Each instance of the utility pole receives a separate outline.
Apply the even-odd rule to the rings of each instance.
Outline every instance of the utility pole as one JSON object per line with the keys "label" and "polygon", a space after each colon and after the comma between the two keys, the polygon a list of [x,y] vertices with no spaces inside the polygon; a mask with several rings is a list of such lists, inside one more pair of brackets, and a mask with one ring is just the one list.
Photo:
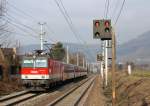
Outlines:
{"label": "utility pole", "polygon": [[79,66],[79,54],[77,52],[77,66]]}
{"label": "utility pole", "polygon": [[102,41],[101,45],[102,51],[102,60],[100,64],[101,66],[101,75],[103,80],[104,76],[104,43]]}
{"label": "utility pole", "polygon": [[85,58],[83,56],[83,68],[85,68]]}
{"label": "utility pole", "polygon": [[107,78],[108,74],[108,47],[107,49],[108,44],[108,40],[105,40],[105,86],[109,85],[108,84],[108,76]]}
{"label": "utility pole", "polygon": [[115,37],[115,33],[113,28],[112,33],[112,106],[115,106],[116,98],[116,88],[115,90],[116,87],[115,85],[116,83],[115,79],[116,75],[115,77],[116,63],[116,50]]}
{"label": "utility pole", "polygon": [[87,60],[85,58],[85,67],[87,70]]}
{"label": "utility pole", "polygon": [[87,59],[86,62],[86,69],[89,70],[89,65]]}
{"label": "utility pole", "polygon": [[69,64],[69,46],[67,44],[67,64]]}
{"label": "utility pole", "polygon": [[40,49],[43,50],[43,37],[45,34],[44,30],[43,32],[43,26],[47,23],[40,23],[39,21],[40,29]]}

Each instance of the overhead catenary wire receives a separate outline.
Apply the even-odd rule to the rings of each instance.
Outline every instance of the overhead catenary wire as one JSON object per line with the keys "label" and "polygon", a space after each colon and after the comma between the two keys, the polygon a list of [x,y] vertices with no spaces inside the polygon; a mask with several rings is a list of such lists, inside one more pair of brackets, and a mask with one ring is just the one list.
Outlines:
{"label": "overhead catenary wire", "polygon": [[[62,5],[62,6],[67,17],[68,17],[73,28],[75,31],[75,27],[70,16],[69,15],[66,9],[65,10],[65,6],[63,4],[62,0],[59,0],[61,5]],[[75,33],[76,31],[75,35],[76,33],[76,38],[81,41],[82,44],[82,41],[86,48],[87,46],[88,50],[89,48],[87,44],[81,37],[81,35],[79,39],[78,35],[80,35],[76,30]],[[91,56],[91,51],[90,53],[91,57],[93,58],[92,54]],[[88,51],[90,51],[89,49]]]}
{"label": "overhead catenary wire", "polygon": [[29,17],[33,20],[37,22],[38,22],[37,19],[36,19],[31,15],[18,8],[7,1],[7,4],[10,6],[23,15],[27,17]]}
{"label": "overhead catenary wire", "polygon": [[[49,25],[46,24],[47,29],[49,30],[48,32],[51,32],[49,34],[51,35],[48,35],[48,36],[52,42],[55,42],[55,43],[58,42],[58,41],[51,38],[52,35],[56,35],[55,32],[51,28]],[[50,34],[51,33],[51,34]]]}
{"label": "overhead catenary wire", "polygon": [[9,33],[11,32],[9,32],[3,31],[3,35],[2,33],[0,37],[1,39],[4,38],[8,38],[5,36]]}
{"label": "overhead catenary wire", "polygon": [[[19,33],[14,31],[6,30],[2,30],[5,32],[13,33],[18,35],[22,35],[24,37],[28,36],[30,34]],[[38,37],[33,37],[35,38],[36,38]],[[30,36],[32,37],[34,36]]]}
{"label": "overhead catenary wire", "polygon": [[118,21],[122,11],[126,0],[123,0],[123,2],[121,6],[121,8],[115,21],[115,25],[116,25]]}
{"label": "overhead catenary wire", "polygon": [[[6,19],[8,23],[14,26],[19,29],[20,29],[24,32],[29,33],[25,28],[26,27],[19,26],[21,25],[13,21],[8,17],[6,17],[4,17],[8,19]],[[33,33],[32,35],[34,35]],[[36,36],[36,35],[35,34],[35,36]]]}
{"label": "overhead catenary wire", "polygon": [[67,11],[63,4],[62,0],[59,0],[61,5],[62,5],[63,8],[65,13],[69,20],[72,25],[73,25],[73,24],[72,20]]}
{"label": "overhead catenary wire", "polygon": [[[20,35],[25,35],[26,36],[27,35],[35,39],[38,39],[39,40],[37,35],[32,34],[27,31],[23,28],[14,22],[11,21],[10,18],[7,18],[7,22],[12,25],[19,29],[20,30],[28,34],[23,34],[10,31],[6,31],[12,33],[14,33]],[[49,40],[54,41],[52,39]]]}
{"label": "overhead catenary wire", "polygon": [[106,18],[106,13],[107,1],[109,0],[105,0],[105,4],[104,11],[104,18]]}
{"label": "overhead catenary wire", "polygon": [[117,9],[119,6],[119,4],[121,0],[116,0],[116,5],[115,3],[114,7],[112,11],[111,18],[112,20],[115,15],[117,10]]}
{"label": "overhead catenary wire", "polygon": [[[63,16],[63,15],[67,23],[68,24],[71,31],[71,30],[75,37],[79,41],[82,43],[83,42],[84,45],[86,45],[87,48],[90,48],[87,46],[87,43],[85,41],[83,41],[83,39],[81,39],[81,37],[79,39],[77,31],[75,30],[72,20],[71,20],[71,17],[68,14],[61,0],[59,5],[59,3],[57,0],[54,0],[57,5],[61,13],[62,13]],[[60,4],[62,5],[63,8],[60,7]],[[93,55],[90,54],[93,59]],[[63,10],[65,10],[63,11]],[[89,50],[88,50],[89,51]],[[89,52],[90,53],[90,52]]]}
{"label": "overhead catenary wire", "polygon": [[65,16],[66,16],[67,20],[69,20],[69,23],[73,32],[73,33],[78,41],[80,41],[81,44],[82,42],[85,43],[85,40],[84,42],[82,38],[81,40],[81,36],[79,37],[78,38],[79,33],[75,30],[75,27],[70,16],[67,11],[64,5],[63,4],[62,0],[59,0],[60,3],[63,8]]}
{"label": "overhead catenary wire", "polygon": [[[31,15],[27,13],[13,5],[8,2],[7,2],[9,6],[10,6],[21,14],[23,15],[21,16],[27,17],[31,19],[37,23],[38,23],[38,20],[36,19]],[[32,28],[26,25],[22,24],[20,24],[27,28],[35,32],[35,33],[39,33],[37,32]],[[52,42],[56,42],[56,40],[55,40],[51,38],[50,39],[50,35],[49,38]],[[54,35],[54,30],[53,32],[49,27],[49,29]],[[13,19],[15,19],[14,17]],[[46,25],[47,25],[47,24],[46,23]]]}
{"label": "overhead catenary wire", "polygon": [[[26,28],[26,29],[30,30],[35,33],[38,34],[38,32],[34,29],[32,27],[26,25],[17,20],[16,18],[8,14],[7,14],[7,16],[4,16],[15,23],[18,24],[24,27],[24,28]],[[8,17],[8,16],[10,16]]]}
{"label": "overhead catenary wire", "polygon": [[75,36],[76,39],[80,41],[80,40],[77,36],[75,31],[74,30],[72,26],[65,13],[62,9],[60,5],[57,0],[54,0],[60,11],[64,17],[70,29]]}
{"label": "overhead catenary wire", "polygon": [[106,19],[108,18],[109,8],[110,0],[106,0],[106,17],[105,15]]}
{"label": "overhead catenary wire", "polygon": [[11,20],[4,18],[2,19],[5,20],[10,24],[14,26],[20,30],[35,38],[37,38],[37,36],[35,36],[27,31],[21,27],[17,25],[16,24],[11,22]]}
{"label": "overhead catenary wire", "polygon": [[[8,28],[8,23],[5,24],[0,27],[0,29],[1,33],[7,28]],[[2,34],[0,34],[1,37]]]}
{"label": "overhead catenary wire", "polygon": [[[26,33],[28,33],[28,34],[33,36],[33,34],[29,34],[29,32],[24,29],[27,28],[25,29],[29,29],[36,33],[37,33],[34,29],[28,26],[23,24],[20,22],[18,22],[18,20],[12,16],[7,13],[6,13],[5,17],[3,17],[0,19],[7,21],[7,23],[8,23],[14,26],[20,30]],[[17,9],[18,8],[14,6],[9,3],[8,2],[7,0],[7,4],[8,4],[13,7],[18,11],[21,13],[22,13],[27,15],[26,13],[21,10]],[[22,28],[23,26],[24,28]],[[36,37],[35,35],[34,37]],[[28,15],[28,16],[29,16],[30,15]],[[9,16],[9,17],[8,18],[8,16]],[[6,20],[6,18],[7,18],[7,19]]]}

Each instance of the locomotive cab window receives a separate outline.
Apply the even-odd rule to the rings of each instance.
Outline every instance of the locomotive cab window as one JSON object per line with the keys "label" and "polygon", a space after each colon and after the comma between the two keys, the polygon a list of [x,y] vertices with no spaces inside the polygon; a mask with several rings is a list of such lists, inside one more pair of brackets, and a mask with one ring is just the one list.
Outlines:
{"label": "locomotive cab window", "polygon": [[25,67],[33,67],[33,59],[27,59],[23,60],[22,66]]}
{"label": "locomotive cab window", "polygon": [[31,59],[24,59],[22,63],[22,67],[36,67],[34,68],[39,67],[47,67],[48,66],[47,63],[47,59],[43,58],[39,58],[33,59],[29,58]]}
{"label": "locomotive cab window", "polygon": [[35,62],[35,67],[47,67],[47,60],[45,59],[36,59]]}

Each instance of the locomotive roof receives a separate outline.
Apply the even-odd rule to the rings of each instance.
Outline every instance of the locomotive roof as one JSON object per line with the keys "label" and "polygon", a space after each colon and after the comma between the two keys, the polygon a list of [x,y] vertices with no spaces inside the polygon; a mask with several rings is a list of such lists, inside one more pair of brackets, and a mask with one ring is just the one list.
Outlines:
{"label": "locomotive roof", "polygon": [[48,58],[50,57],[46,55],[27,55],[28,56],[23,56],[23,58],[34,58],[34,57],[35,56],[35,58]]}

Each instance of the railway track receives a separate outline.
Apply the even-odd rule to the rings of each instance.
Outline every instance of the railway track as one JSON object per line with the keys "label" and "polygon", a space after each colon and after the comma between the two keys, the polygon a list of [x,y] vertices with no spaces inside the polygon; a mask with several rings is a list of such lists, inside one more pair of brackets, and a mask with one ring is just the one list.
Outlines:
{"label": "railway track", "polygon": [[[51,102],[55,104],[55,101],[59,100],[58,99],[58,97],[66,97],[73,93],[73,91],[77,90],[78,88],[83,89],[83,91],[79,93],[83,95],[81,96],[81,95],[75,98],[79,98],[78,99],[79,102],[82,97],[84,95],[94,79],[90,77],[90,78],[84,80],[80,83],[75,85],[76,86],[71,85],[67,92],[64,92],[61,96],[61,90],[59,91],[60,90],[53,91],[55,92],[51,91],[46,93],[35,93],[28,91],[24,91],[17,93],[11,94],[13,95],[6,96],[2,98],[0,98],[0,106],[36,106],[40,104],[41,103],[42,103],[47,100],[47,102],[47,103],[43,105],[47,105],[48,103],[50,106],[54,104],[49,104]],[[53,97],[51,98],[55,97],[56,94],[58,96],[54,99],[53,100],[47,99],[49,97]],[[68,89],[66,88],[61,88],[64,89]],[[49,102],[48,100],[49,100],[51,101]],[[68,105],[63,105],[66,106]],[[61,100],[63,100],[62,98]],[[61,104],[60,106],[62,106]],[[89,82],[91,83],[88,83]],[[84,88],[81,88],[82,87]]]}
{"label": "railway track", "polygon": [[39,95],[39,93],[33,93],[29,91],[21,91],[23,92],[19,92],[15,94],[13,94],[0,98],[0,106],[10,106],[15,105],[19,103],[32,98]]}
{"label": "railway track", "polygon": [[92,85],[95,79],[95,76],[93,79],[93,77],[87,80],[83,83],[78,86],[75,87],[71,89],[63,95],[57,98],[53,101],[48,104],[47,106],[77,106],[80,102],[81,100],[87,92],[88,90]]}

